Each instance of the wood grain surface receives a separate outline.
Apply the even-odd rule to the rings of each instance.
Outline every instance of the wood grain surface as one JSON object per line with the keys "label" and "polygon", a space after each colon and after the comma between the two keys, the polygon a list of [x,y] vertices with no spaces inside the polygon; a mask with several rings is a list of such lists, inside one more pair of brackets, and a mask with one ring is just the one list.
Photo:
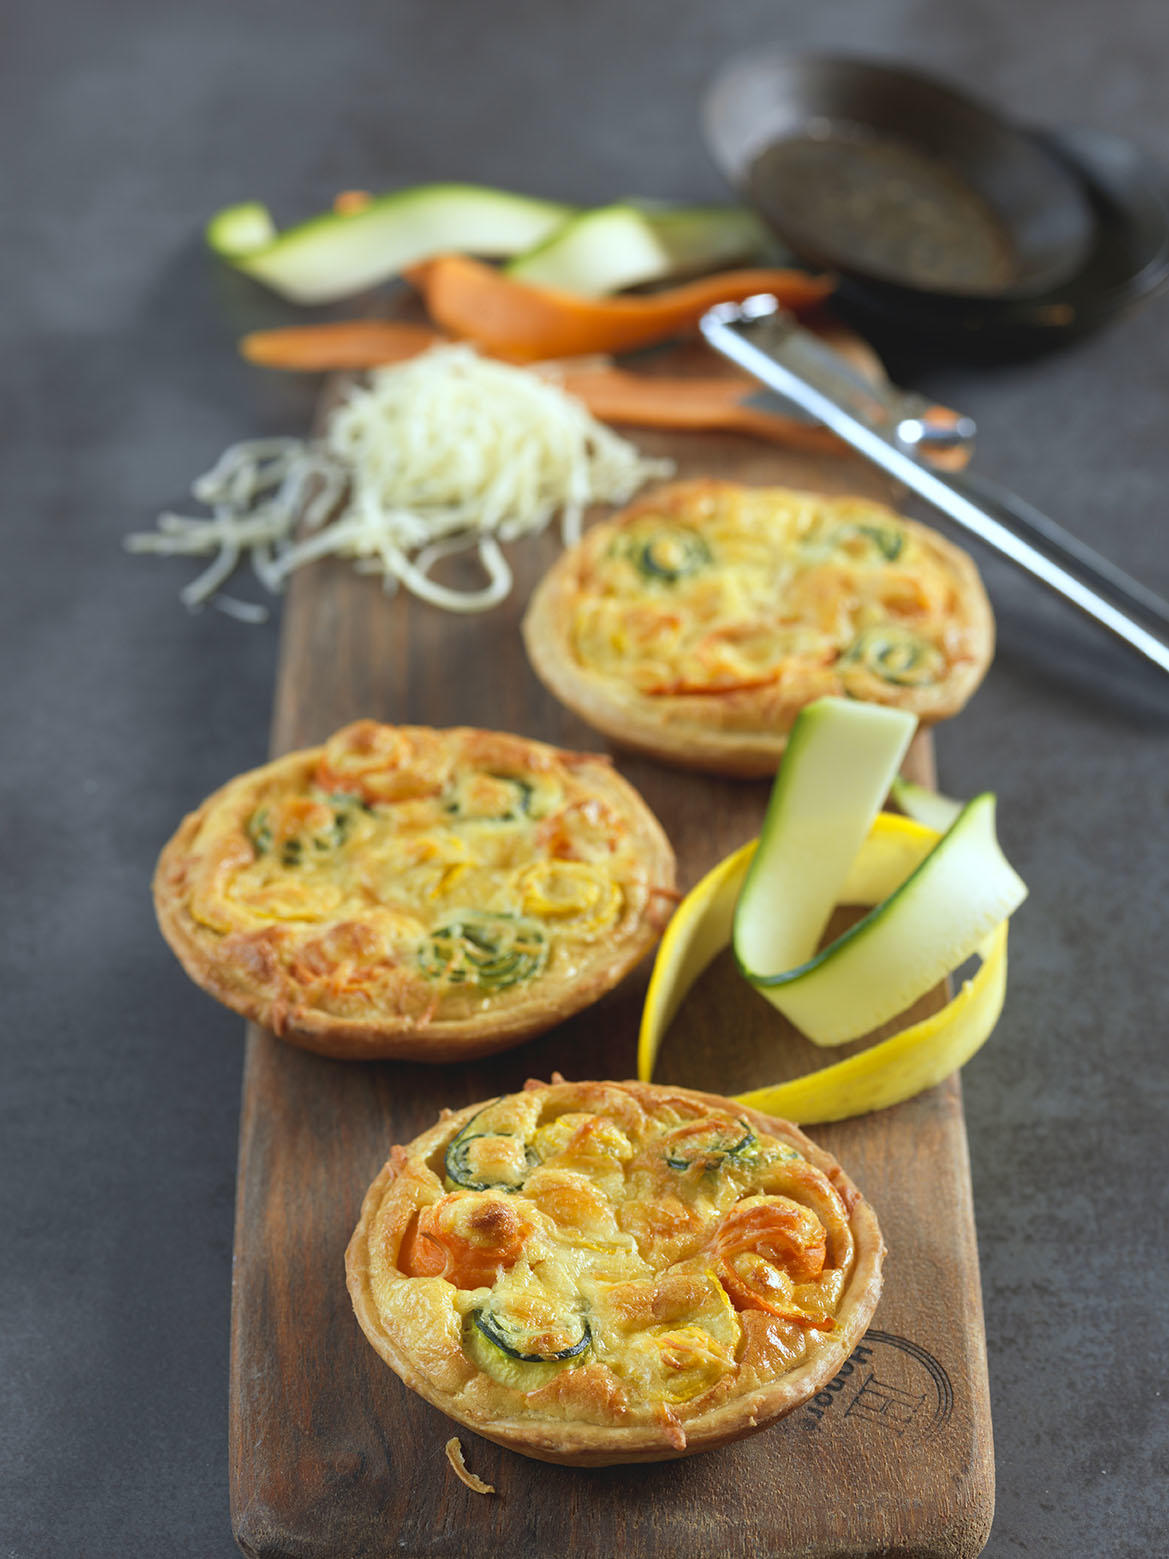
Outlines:
{"label": "wood grain surface", "polygon": [[[825,1392],[768,1430],[724,1449],[669,1463],[585,1471],[537,1463],[475,1437],[407,1390],[369,1347],[351,1315],[342,1259],[365,1189],[395,1144],[430,1126],[442,1105],[458,1108],[560,1070],[571,1079],[631,1076],[648,963],[600,1003],[541,1038],[497,1057],[452,1066],[338,1063],[290,1048],[255,1028],[248,1031],[244,1076],[233,1295],[230,1432],[232,1527],[245,1554],[318,1559],[442,1556],[716,1559],[826,1559],[830,1556],[976,1556],[987,1540],[993,1508],[993,1461],[980,1290],[964,1124],[958,1079],[884,1113],[811,1131],[845,1165],[876,1207],[889,1249],[885,1290],[866,1340]],[[315,565],[294,578],[287,607],[272,739],[273,755],[318,742],[349,719],[491,726],[581,749],[605,750],[605,742],[547,695],[526,666],[517,627],[529,589],[559,545],[551,534],[510,548],[518,585],[507,604],[483,616],[455,617],[382,589],[336,562]],[[665,1043],[655,1079],[731,1093],[825,1063],[719,960],[695,989]],[[616,752],[616,763],[656,811],[675,845],[683,887],[757,832],[770,786],[685,773]],[[645,450],[674,456],[681,475],[710,474],[888,497],[875,473],[848,458],[767,447],[733,435],[639,436]],[[486,1497],[467,1490],[448,1468],[443,1445],[458,1432],[470,1468],[499,1491]],[[918,738],[906,767],[919,779],[933,777],[929,741]]]}

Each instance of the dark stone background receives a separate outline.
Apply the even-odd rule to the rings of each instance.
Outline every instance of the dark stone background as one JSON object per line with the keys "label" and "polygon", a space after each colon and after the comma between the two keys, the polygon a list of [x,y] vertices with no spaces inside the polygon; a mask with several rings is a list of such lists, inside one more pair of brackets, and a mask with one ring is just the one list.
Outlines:
{"label": "dark stone background", "polygon": [[[25,2],[0,21],[0,338],[5,566],[0,572],[5,889],[2,1306],[0,1552],[7,1556],[227,1555],[226,1362],[241,1023],[193,990],[155,932],[146,888],[154,856],[181,813],[227,776],[264,758],[278,634],[176,606],[189,564],[125,557],[120,537],[184,498],[188,482],[238,436],[306,428],[313,387],[247,369],[232,351],[239,330],[289,318],[292,310],[208,261],[199,230],[221,203],[258,196],[284,221],[324,206],[336,190],[462,177],[589,202],[632,191],[693,199],[721,194],[696,130],[695,99],[716,64],[759,39],[894,55],[945,71],[1027,120],[1086,124],[1130,134],[1169,166],[1169,32],[1163,0],[982,0],[961,6],[894,0],[792,1],[395,1]],[[1032,890],[1012,936],[1012,982],[1006,1018],[965,1079],[984,1284],[1000,1495],[989,1555],[1146,1556],[1165,1551],[1166,1071],[1164,1061],[1169,687],[993,560],[985,568],[1001,622],[1001,652],[983,692],[938,740],[943,785],[999,792],[1003,841]],[[1169,592],[1169,299],[1061,355],[1012,367],[922,370],[917,384],[979,419],[983,465],[1163,592]]]}

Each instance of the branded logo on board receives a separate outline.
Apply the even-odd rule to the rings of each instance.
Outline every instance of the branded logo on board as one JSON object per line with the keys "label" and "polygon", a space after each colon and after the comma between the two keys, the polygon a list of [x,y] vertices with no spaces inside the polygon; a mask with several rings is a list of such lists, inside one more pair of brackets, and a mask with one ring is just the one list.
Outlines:
{"label": "branded logo on board", "polygon": [[946,1369],[932,1354],[906,1337],[871,1329],[831,1381],[806,1404],[800,1419],[805,1429],[817,1431],[826,1420],[847,1420],[849,1428],[887,1434],[897,1439],[930,1440],[945,1430],[953,1411],[953,1387]]}

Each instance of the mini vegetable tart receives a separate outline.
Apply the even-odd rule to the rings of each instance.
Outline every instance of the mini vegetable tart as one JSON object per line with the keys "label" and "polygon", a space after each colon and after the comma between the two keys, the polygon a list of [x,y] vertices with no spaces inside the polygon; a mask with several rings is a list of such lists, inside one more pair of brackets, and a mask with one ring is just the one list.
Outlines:
{"label": "mini vegetable tart", "polygon": [[677,764],[744,776],[774,773],[798,710],[823,695],[836,695],[902,707],[927,724],[956,713],[975,690],[991,661],[995,636],[992,613],[975,566],[967,555],[932,531],[869,499],[698,480],[667,485],[592,529],[553,566],[533,594],[523,629],[533,669],[562,702],[614,740]]}
{"label": "mini vegetable tart", "polygon": [[297,1045],[341,1058],[395,1057],[439,1061],[502,1049],[551,1026],[612,988],[655,942],[675,901],[673,851],[651,811],[604,757],[571,753],[516,736],[467,728],[396,727],[365,720],[342,729],[321,748],[297,752],[232,780],[185,820],[162,852],[153,886],[160,928],[193,980],[227,1005]]}
{"label": "mini vegetable tart", "polygon": [[369,1190],[347,1253],[347,1280],[358,1320],[372,1346],[409,1386],[464,1426],[528,1456],[565,1464],[596,1465],[675,1458],[743,1437],[797,1407],[832,1378],[865,1331],[879,1296],[884,1249],[874,1213],[837,1163],[792,1125],[711,1094],[637,1083],[554,1080],[453,1114],[393,1154]]}

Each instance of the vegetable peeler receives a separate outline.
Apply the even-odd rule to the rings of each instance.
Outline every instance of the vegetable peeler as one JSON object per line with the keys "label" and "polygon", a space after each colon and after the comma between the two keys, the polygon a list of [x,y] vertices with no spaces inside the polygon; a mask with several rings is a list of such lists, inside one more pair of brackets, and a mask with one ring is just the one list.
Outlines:
{"label": "vegetable peeler", "polygon": [[1020,497],[969,471],[945,470],[944,454],[970,452],[976,429],[967,416],[941,424],[925,416],[925,400],[892,386],[884,387],[865,380],[842,357],[805,329],[771,295],[757,295],[742,302],[717,304],[700,320],[700,332],[714,349],[750,373],[787,402],[793,403],[962,527],[1047,586],[1160,669],[1169,673],[1169,643],[1154,630],[1169,627],[1169,604]]}

